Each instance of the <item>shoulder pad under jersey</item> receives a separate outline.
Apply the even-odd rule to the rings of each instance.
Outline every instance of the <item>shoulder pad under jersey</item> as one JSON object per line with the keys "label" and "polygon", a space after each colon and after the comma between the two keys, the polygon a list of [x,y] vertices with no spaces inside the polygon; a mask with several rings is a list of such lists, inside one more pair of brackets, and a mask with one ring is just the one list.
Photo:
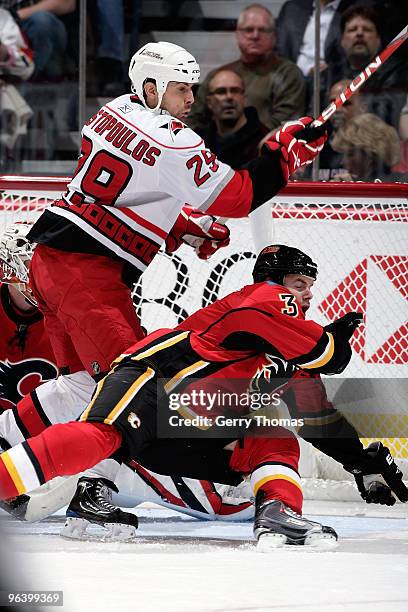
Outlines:
{"label": "shoulder pad under jersey", "polygon": [[168,115],[158,115],[156,118],[156,137],[164,145],[170,148],[187,148],[185,149],[200,147],[206,148],[205,147],[203,139],[190,128],[180,120]]}
{"label": "shoulder pad under jersey", "polygon": [[121,118],[131,127],[133,127],[161,145],[170,149],[188,149],[203,146],[203,139],[180,120],[173,117],[167,114],[158,114],[147,111],[134,95],[126,94],[108,102],[105,106],[105,109],[114,113],[116,117]]}

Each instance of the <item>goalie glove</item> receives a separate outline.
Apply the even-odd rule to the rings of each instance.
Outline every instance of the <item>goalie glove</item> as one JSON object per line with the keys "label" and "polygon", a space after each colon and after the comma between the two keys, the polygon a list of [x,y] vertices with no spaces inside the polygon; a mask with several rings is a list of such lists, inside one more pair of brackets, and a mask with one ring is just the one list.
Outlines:
{"label": "goalie glove", "polygon": [[372,443],[364,450],[362,459],[352,466],[345,464],[344,467],[353,474],[361,497],[368,503],[374,503],[391,506],[395,504],[397,498],[403,502],[408,502],[408,490],[402,479],[402,473],[396,464],[388,448],[378,441]]}
{"label": "goalie glove", "polygon": [[290,176],[300,168],[306,164],[310,164],[317,155],[321,152],[328,137],[328,127],[324,125],[317,127],[312,127],[308,126],[313,122],[313,117],[303,117],[295,121],[291,121],[286,123],[267,140],[262,148],[262,153],[267,154],[268,150],[280,152],[282,157],[280,161],[285,181],[287,182]]}
{"label": "goalie glove", "polygon": [[215,217],[201,212],[188,205],[185,205],[166,239],[165,246],[166,253],[171,253],[178,249],[182,243],[192,246],[200,259],[207,259],[219,249],[228,245],[230,241],[230,233],[228,227],[221,224],[216,221]]}

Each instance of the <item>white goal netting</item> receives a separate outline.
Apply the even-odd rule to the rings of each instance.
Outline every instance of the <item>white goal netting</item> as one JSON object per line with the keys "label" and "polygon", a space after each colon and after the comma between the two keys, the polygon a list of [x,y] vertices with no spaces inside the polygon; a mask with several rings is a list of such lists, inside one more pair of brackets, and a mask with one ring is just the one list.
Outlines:
{"label": "white goal netting", "polygon": [[[408,458],[408,412],[398,381],[407,378],[408,370],[408,198],[408,186],[396,184],[332,183],[291,183],[281,194],[255,212],[250,219],[230,221],[231,244],[206,262],[198,260],[191,249],[183,247],[170,257],[159,253],[134,291],[135,300],[144,325],[149,331],[161,327],[173,326],[197,309],[251,281],[251,272],[256,252],[268,243],[282,243],[297,247],[308,253],[320,266],[310,316],[324,325],[351,310],[364,313],[364,322],[353,337],[353,359],[343,376],[355,379],[354,394],[358,404],[363,379],[370,382],[373,400],[347,416],[367,438],[383,439],[403,466]],[[0,177],[0,230],[15,220],[33,219],[65,189],[66,179],[52,178]],[[327,486],[330,480],[344,480],[347,474],[334,463],[305,447],[302,468],[304,475],[323,478],[328,492],[334,488]],[[340,379],[334,397],[341,400],[342,388]]]}

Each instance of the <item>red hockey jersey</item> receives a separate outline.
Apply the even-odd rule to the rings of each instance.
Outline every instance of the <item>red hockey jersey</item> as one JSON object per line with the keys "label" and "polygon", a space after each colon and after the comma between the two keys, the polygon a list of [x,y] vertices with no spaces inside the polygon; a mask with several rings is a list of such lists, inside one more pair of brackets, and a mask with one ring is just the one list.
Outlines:
{"label": "red hockey jersey", "polygon": [[12,407],[28,393],[44,381],[56,377],[58,372],[50,342],[45,332],[42,314],[37,309],[33,312],[25,313],[17,309],[11,301],[7,284],[0,284],[0,411]]}
{"label": "red hockey jersey", "polygon": [[194,313],[173,330],[157,330],[129,349],[126,358],[144,363],[158,371],[167,394],[184,392],[188,388],[190,393],[195,384],[201,389],[222,386],[223,390],[244,391],[253,377],[286,378],[292,375],[296,365],[312,372],[334,373],[344,357],[344,341],[325,330],[322,326],[311,320],[305,320],[304,315],[295,297],[286,287],[268,281],[247,286]]}

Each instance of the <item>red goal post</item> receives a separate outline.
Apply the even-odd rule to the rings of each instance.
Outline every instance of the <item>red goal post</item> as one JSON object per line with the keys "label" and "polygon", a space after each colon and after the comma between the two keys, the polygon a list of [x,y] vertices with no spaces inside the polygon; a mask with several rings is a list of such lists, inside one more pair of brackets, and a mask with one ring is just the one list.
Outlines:
{"label": "red goal post", "polygon": [[[353,360],[343,375],[357,379],[370,379],[385,388],[385,381],[408,378],[408,319],[408,185],[377,183],[302,183],[292,182],[278,195],[255,212],[249,219],[227,221],[231,231],[231,244],[206,262],[200,261],[189,247],[183,247],[170,257],[159,253],[133,292],[144,325],[149,331],[159,327],[173,326],[195,310],[251,281],[251,271],[256,252],[267,243],[288,243],[305,251],[318,263],[319,269],[310,316],[324,325],[351,310],[362,312],[365,320],[353,338]],[[46,177],[1,176],[0,181],[0,229],[17,220],[35,219],[65,188],[68,177]],[[402,409],[394,382],[393,391],[397,396],[391,398],[391,410],[384,416],[383,406],[373,406],[362,416],[367,436],[384,438],[403,466],[408,459],[408,408]],[[303,472],[309,476],[344,479],[346,474],[320,455],[306,451]],[[372,427],[367,428],[367,418]]]}

